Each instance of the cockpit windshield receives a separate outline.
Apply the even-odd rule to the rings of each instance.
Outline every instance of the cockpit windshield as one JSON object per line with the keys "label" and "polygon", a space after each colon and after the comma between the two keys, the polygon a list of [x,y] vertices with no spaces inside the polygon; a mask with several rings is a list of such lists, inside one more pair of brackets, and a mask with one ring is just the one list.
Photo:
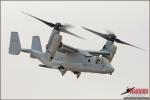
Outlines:
{"label": "cockpit windshield", "polygon": [[96,60],[96,64],[106,64],[110,62],[105,58],[103,57],[97,57]]}

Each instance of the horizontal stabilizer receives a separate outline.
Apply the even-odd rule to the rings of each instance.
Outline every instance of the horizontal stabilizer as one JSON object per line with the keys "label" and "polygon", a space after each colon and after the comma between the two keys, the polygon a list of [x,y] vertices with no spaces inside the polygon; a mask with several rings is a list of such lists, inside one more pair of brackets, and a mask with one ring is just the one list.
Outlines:
{"label": "horizontal stabilizer", "polygon": [[18,32],[11,32],[10,42],[9,49],[9,54],[15,55],[19,55],[21,50],[21,46],[19,38]]}

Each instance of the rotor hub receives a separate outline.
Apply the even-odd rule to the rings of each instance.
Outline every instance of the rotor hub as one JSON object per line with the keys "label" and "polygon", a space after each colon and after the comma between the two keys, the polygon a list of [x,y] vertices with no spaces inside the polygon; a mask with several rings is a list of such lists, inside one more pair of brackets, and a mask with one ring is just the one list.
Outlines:
{"label": "rotor hub", "polygon": [[113,41],[114,42],[116,38],[116,35],[114,34],[109,34],[108,36],[108,40]]}
{"label": "rotor hub", "polygon": [[56,30],[60,30],[60,27],[64,27],[60,24],[62,23],[56,23],[54,27]]}

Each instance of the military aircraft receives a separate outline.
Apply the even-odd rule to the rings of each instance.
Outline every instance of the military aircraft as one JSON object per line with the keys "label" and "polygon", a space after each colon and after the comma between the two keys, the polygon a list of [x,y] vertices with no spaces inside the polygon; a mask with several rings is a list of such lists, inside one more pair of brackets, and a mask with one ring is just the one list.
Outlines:
{"label": "military aircraft", "polygon": [[23,13],[38,20],[49,26],[53,29],[48,42],[46,46],[46,51],[44,52],[43,53],[42,48],[39,36],[33,36],[32,39],[32,44],[31,49],[25,49],[21,47],[20,41],[19,37],[18,32],[11,32],[10,42],[9,49],[9,54],[15,55],[19,55],[20,53],[21,52],[30,53],[30,57],[36,59],[37,59],[43,63],[38,65],[41,67],[50,68],[54,69],[58,69],[61,72],[62,76],[67,72],[65,71],[72,71],[79,79],[81,72],[102,73],[100,74],[110,74],[110,75],[114,72],[114,68],[112,67],[111,62],[116,52],[117,48],[114,44],[114,42],[125,44],[131,46],[138,48],[138,47],[135,46],[127,43],[121,40],[116,38],[115,34],[111,34],[113,33],[109,31],[108,30],[109,34],[105,34],[97,32],[87,28],[83,27],[84,29],[89,31],[107,40],[106,44],[103,47],[100,51],[83,50],[66,45],[62,43],[62,35],[60,35],[60,32],[66,33],[72,35],[81,39],[85,39],[67,30],[67,28],[71,28],[72,26],[68,24],[65,24],[63,25],[60,23],[53,24],[53,23],[45,21],[29,14],[27,13]]}

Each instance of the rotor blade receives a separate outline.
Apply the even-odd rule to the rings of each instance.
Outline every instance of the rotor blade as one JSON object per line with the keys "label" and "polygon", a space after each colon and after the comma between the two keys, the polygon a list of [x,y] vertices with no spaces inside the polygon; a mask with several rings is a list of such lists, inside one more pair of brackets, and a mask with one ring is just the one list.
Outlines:
{"label": "rotor blade", "polygon": [[62,32],[72,35],[81,39],[84,39],[85,41],[85,39],[69,31],[65,29],[60,27],[61,32]]}
{"label": "rotor blade", "polygon": [[115,33],[110,30],[106,29],[105,29],[108,34],[113,34]]}
{"label": "rotor blade", "polygon": [[108,35],[94,31],[90,29],[83,27],[82,28],[95,34],[102,37],[102,38],[107,39],[109,38]]}
{"label": "rotor blade", "polygon": [[121,40],[116,38],[115,40],[118,44],[119,43],[131,46],[139,49],[143,50],[145,50],[141,48],[133,45],[125,42]]}
{"label": "rotor blade", "polygon": [[55,25],[55,24],[48,22],[38,18],[27,13],[23,12],[25,14],[38,20],[42,22],[51,27],[54,27]]}
{"label": "rotor blade", "polygon": [[69,24],[65,24],[67,23],[63,24],[63,28],[66,28],[64,29],[69,28],[73,28],[73,26]]}

